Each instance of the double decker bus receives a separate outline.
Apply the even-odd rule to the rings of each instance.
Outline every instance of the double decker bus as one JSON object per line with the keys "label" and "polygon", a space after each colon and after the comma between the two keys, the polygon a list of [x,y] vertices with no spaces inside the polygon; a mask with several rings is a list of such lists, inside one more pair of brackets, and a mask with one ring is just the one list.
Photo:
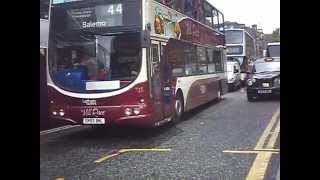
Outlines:
{"label": "double decker bus", "polygon": [[241,80],[243,84],[245,84],[246,74],[246,73],[251,62],[253,62],[256,57],[255,41],[253,37],[244,29],[235,29],[231,28],[225,30],[225,34],[227,50],[227,55],[228,59],[235,59],[240,62],[241,72]]}
{"label": "double decker bus", "polygon": [[40,3],[40,129],[43,129],[48,127],[49,126],[48,115],[48,100],[47,96],[48,96],[47,90],[46,69],[46,63],[48,44],[49,28],[48,15],[49,5],[49,1],[47,0],[41,0]]}
{"label": "double decker bus", "polygon": [[154,127],[171,121],[176,122],[180,120],[183,113],[215,99],[219,99],[227,90],[225,70],[225,45],[223,21],[223,14],[205,0],[189,1],[117,0],[52,0],[50,8],[50,28],[48,58],[48,89],[50,105],[50,115],[53,120],[61,120],[73,124],[96,125],[121,124]]}

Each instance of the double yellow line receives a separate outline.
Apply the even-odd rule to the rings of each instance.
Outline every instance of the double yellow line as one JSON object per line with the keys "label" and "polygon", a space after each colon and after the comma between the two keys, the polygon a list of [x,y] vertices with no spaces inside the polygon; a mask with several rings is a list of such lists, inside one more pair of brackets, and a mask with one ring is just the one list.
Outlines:
{"label": "double yellow line", "polygon": [[257,154],[257,155],[254,161],[246,178],[246,180],[263,180],[270,160],[273,154],[278,154],[280,153],[280,149],[274,149],[275,144],[280,132],[280,109],[278,108],[276,112],[273,115],[271,119],[266,128],[259,139],[254,149],[252,150],[241,151],[237,150],[226,150],[222,152],[226,153],[230,153],[249,154]]}
{"label": "double yellow line", "polygon": [[[279,118],[280,113],[280,109],[279,108],[273,116],[270,122],[255,146],[255,150],[264,149],[270,149],[274,148],[275,144],[280,132],[280,116]],[[266,151],[262,152],[258,152],[256,157],[254,161],[246,178],[246,180],[263,180],[270,160],[271,160],[272,154],[275,152],[269,151],[270,152]],[[269,135],[270,136],[269,140],[267,143],[267,139]],[[275,131],[271,132],[273,128]],[[274,127],[275,124],[275,128],[272,127]]]}

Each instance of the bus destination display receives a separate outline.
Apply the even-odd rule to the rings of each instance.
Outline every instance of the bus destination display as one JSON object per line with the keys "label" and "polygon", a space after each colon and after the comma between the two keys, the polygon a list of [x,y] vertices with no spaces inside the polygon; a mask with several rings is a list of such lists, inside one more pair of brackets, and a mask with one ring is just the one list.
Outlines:
{"label": "bus destination display", "polygon": [[99,5],[94,7],[90,7],[73,9],[68,10],[70,15],[71,15],[72,19],[75,19],[79,24],[81,29],[94,28],[101,28],[105,27],[122,26],[123,24],[123,11],[122,4],[108,4],[106,5]]}

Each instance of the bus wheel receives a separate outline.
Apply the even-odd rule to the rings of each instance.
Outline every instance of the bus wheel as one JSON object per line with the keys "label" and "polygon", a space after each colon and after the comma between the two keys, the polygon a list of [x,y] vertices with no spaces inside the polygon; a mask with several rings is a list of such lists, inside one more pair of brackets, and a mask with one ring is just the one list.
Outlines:
{"label": "bus wheel", "polygon": [[179,93],[176,98],[175,105],[175,109],[173,110],[175,110],[173,118],[173,121],[171,122],[175,123],[179,122],[182,118],[182,117],[184,110],[184,104],[182,96]]}
{"label": "bus wheel", "polygon": [[217,96],[217,100],[219,101],[223,99],[223,95],[221,85],[220,85],[218,89]]}

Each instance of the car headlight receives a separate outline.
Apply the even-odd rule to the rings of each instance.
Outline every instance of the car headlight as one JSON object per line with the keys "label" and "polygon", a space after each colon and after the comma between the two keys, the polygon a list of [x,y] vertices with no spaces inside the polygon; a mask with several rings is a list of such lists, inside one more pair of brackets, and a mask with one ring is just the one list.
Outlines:
{"label": "car headlight", "polygon": [[280,86],[280,76],[279,78],[275,78],[274,81],[274,85],[276,86]]}
{"label": "car headlight", "polygon": [[252,78],[254,79],[248,79],[248,80],[247,82],[248,86],[252,86],[256,81],[256,79]]}

